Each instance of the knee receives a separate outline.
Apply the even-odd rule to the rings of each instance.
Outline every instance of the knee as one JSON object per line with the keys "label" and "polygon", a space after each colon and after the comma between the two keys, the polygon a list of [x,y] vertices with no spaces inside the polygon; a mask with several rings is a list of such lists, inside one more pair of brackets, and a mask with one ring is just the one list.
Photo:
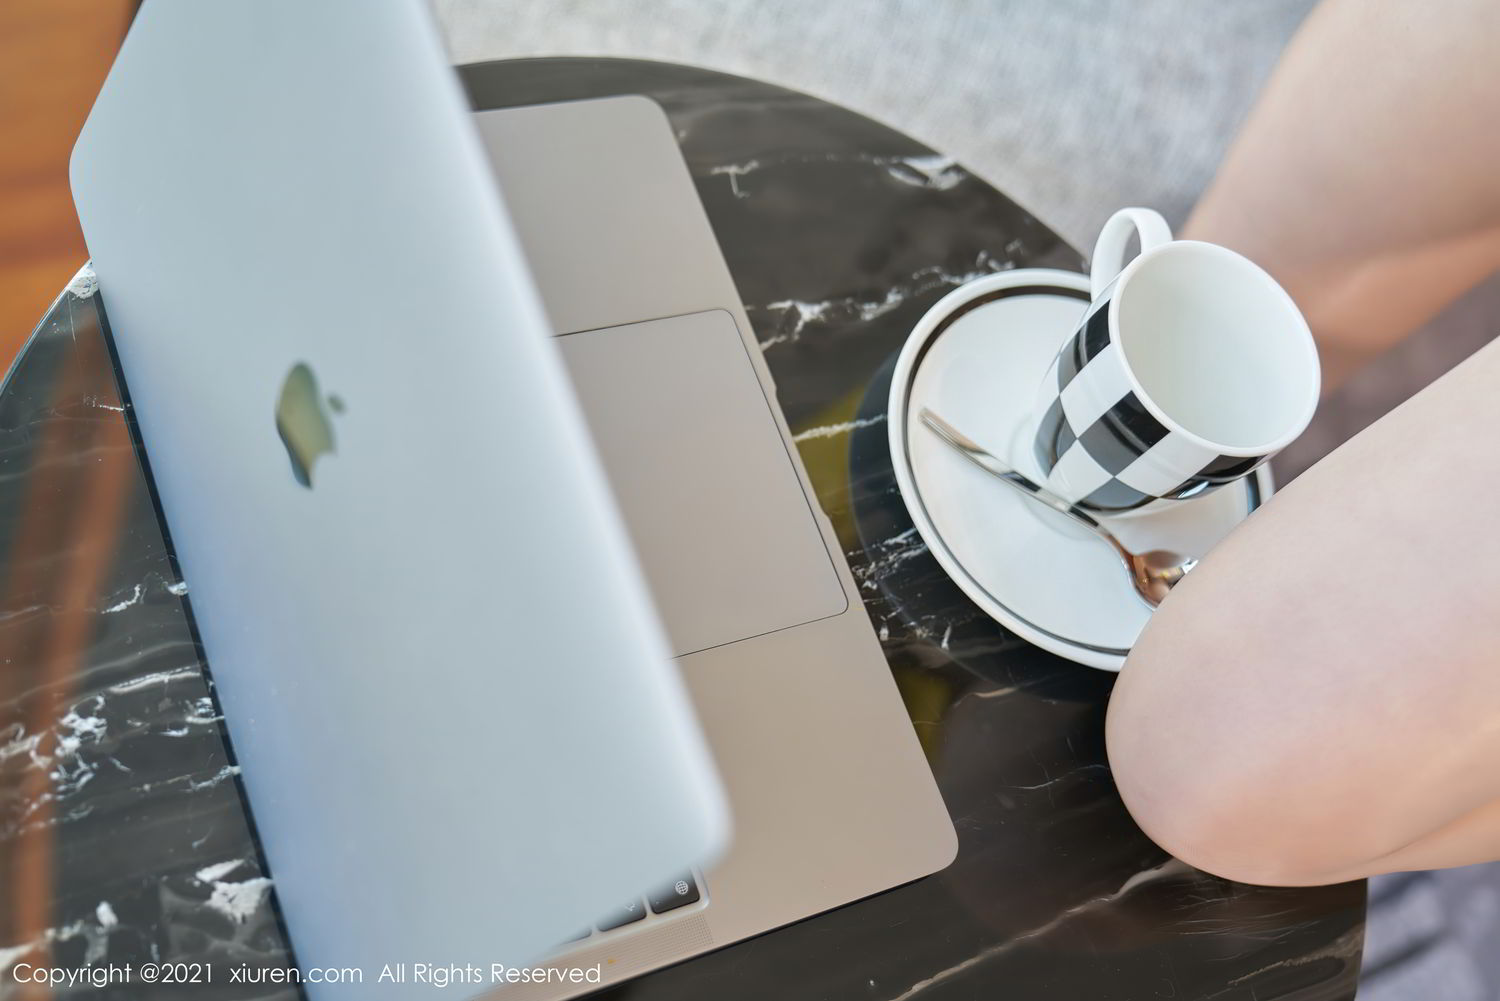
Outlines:
{"label": "knee", "polygon": [[1106,731],[1109,760],[1120,796],[1137,825],[1161,848],[1198,869],[1238,882],[1283,886],[1324,884],[1354,878],[1362,861],[1379,847],[1365,842],[1356,802],[1326,792],[1336,777],[1319,771],[1316,759],[1304,759],[1299,749],[1266,735],[1252,741],[1253,721],[1226,719],[1235,712],[1232,696],[1228,704],[1183,705],[1175,693],[1156,692],[1146,669],[1128,684],[1123,676],[1109,708]]}
{"label": "knee", "polygon": [[1309,885],[1329,881],[1298,844],[1290,842],[1272,827],[1268,829],[1260,798],[1196,772],[1190,763],[1161,761],[1134,742],[1111,737],[1109,753],[1117,789],[1129,813],[1145,834],[1163,850],[1199,870],[1237,882],[1277,886]]}

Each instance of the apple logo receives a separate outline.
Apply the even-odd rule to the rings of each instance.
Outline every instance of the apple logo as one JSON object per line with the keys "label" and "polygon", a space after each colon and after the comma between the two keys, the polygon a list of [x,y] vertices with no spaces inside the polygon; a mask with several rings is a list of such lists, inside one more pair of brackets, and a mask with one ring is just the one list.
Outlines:
{"label": "apple logo", "polygon": [[[275,412],[276,428],[288,455],[294,477],[302,486],[311,489],[313,468],[320,455],[335,452],[335,440],[332,422],[312,370],[306,363],[299,362],[291,368],[283,382]],[[343,401],[335,394],[327,397],[327,408],[337,415],[344,411]]]}

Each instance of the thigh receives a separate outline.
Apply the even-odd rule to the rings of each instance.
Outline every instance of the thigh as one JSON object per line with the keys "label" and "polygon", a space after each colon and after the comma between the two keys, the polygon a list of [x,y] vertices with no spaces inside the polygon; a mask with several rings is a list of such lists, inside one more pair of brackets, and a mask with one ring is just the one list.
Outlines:
{"label": "thigh", "polygon": [[1110,751],[1122,795],[1147,832],[1180,854],[1214,855],[1208,867],[1241,877],[1343,872],[1353,861],[1381,858],[1500,800],[1500,537],[1495,522],[1500,499],[1500,344],[1492,344],[1291,483],[1205,559],[1159,610],[1127,663],[1110,708]]}
{"label": "thigh", "polygon": [[1500,31],[1500,5],[1491,0],[1433,0],[1423,3],[1323,0],[1293,39],[1183,235],[1222,243],[1250,256],[1278,278],[1305,312],[1324,350],[1326,384],[1334,387],[1366,360],[1418,327],[1500,265],[1500,128],[1500,82],[1492,49]]}

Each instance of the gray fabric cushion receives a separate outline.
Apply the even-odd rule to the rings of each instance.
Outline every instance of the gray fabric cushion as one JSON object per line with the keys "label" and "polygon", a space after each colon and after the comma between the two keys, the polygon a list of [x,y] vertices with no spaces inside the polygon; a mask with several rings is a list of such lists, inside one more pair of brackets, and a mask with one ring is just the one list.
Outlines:
{"label": "gray fabric cushion", "polygon": [[955,158],[1027,207],[1075,245],[1086,249],[1106,215],[1124,203],[1151,205],[1179,223],[1209,178],[1280,50],[1312,4],[1312,0],[1135,0],[1126,4],[1087,0],[704,0],[436,0],[456,63],[524,55],[602,55],[656,58],[737,73],[812,93],[883,121]]}

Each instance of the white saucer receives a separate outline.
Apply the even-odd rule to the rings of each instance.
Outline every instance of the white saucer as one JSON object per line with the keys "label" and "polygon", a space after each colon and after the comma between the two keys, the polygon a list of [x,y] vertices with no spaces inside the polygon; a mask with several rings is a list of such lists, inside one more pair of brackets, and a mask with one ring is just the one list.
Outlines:
{"label": "white saucer", "polygon": [[[896,479],[915,526],[937,560],[971,600],[1007,628],[1042,648],[1089,666],[1117,672],[1151,614],[1111,549],[1081,527],[990,477],[941,441],[915,418],[925,405],[1027,476],[1041,479],[1030,445],[1032,410],[1038,388],[1055,353],[1074,330],[1088,302],[1088,277],[1049,268],[996,273],[963,285],[941,299],[917,324],[898,358],[892,379],[889,408],[889,438]],[[1107,523],[1126,546],[1139,551],[1161,548],[1199,555],[1205,553],[1272,492],[1269,469],[1265,466],[1244,482],[1154,513],[1112,519]]]}

